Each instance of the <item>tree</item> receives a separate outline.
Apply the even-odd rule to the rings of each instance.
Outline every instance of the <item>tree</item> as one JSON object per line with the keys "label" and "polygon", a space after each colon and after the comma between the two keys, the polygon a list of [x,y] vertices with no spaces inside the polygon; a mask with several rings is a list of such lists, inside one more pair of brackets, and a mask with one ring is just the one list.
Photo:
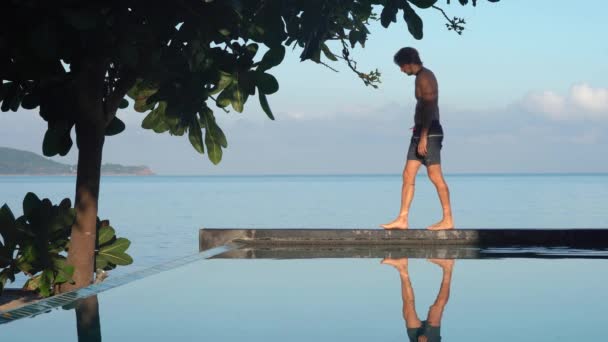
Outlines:
{"label": "tree", "polygon": [[[187,134],[195,150],[208,156],[213,163],[218,164],[228,143],[216,121],[210,103],[225,110],[229,106],[241,113],[249,97],[257,94],[261,106],[270,119],[274,118],[266,97],[279,89],[278,81],[268,71],[282,62],[286,46],[302,47],[301,59],[322,63],[322,55],[329,60],[343,59],[365,84],[374,86],[379,80],[379,72],[361,73],[348,53],[358,43],[363,47],[369,34],[367,27],[377,20],[385,27],[397,21],[397,15],[401,13],[409,31],[417,39],[423,38],[423,24],[415,9],[441,9],[435,6],[437,0],[177,0],[173,1],[133,0],[79,1],[5,0],[0,5],[0,96],[2,111],[39,108],[40,115],[48,124],[42,148],[45,156],[66,155],[72,146],[70,131],[75,128],[78,157],[75,203],[76,221],[72,229],[68,263],[75,266],[74,285],[64,287],[64,291],[90,284],[93,274],[97,211],[102,153],[105,137],[120,133],[126,126],[116,115],[118,110],[128,106],[127,95],[132,99],[135,111],[148,113],[142,123],[143,128],[180,136]],[[458,18],[448,19],[448,28],[461,32],[464,21]],[[325,43],[331,40],[342,42],[341,54],[334,54]],[[266,51],[259,57],[260,45]],[[469,0],[458,0],[465,6]]]}

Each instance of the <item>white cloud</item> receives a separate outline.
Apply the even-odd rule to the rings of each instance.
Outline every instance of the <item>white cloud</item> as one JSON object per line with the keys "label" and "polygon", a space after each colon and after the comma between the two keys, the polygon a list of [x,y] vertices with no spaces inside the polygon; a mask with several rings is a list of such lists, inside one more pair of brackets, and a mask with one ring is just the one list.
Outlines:
{"label": "white cloud", "polygon": [[524,99],[523,103],[526,109],[533,111],[539,111],[539,109],[542,113],[549,114],[555,116],[561,116],[564,114],[566,101],[563,97],[553,92],[549,91],[544,91],[544,92],[528,94]]}
{"label": "white cloud", "polygon": [[581,108],[591,112],[608,114],[608,88],[599,88],[595,89],[586,84],[579,84],[573,86],[571,89],[571,97],[574,104]]}
{"label": "white cloud", "polygon": [[565,96],[556,93],[552,91],[533,92],[526,95],[520,104],[528,112],[540,114],[553,120],[578,120],[591,119],[595,120],[608,119],[608,88],[594,88],[585,83],[573,85]]}

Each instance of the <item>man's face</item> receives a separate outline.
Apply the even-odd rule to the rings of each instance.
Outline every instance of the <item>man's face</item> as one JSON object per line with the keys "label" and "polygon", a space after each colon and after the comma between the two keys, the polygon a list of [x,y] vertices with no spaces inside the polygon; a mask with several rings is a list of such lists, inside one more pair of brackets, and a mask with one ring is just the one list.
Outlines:
{"label": "man's face", "polygon": [[413,64],[404,64],[400,66],[400,70],[405,73],[409,76],[413,75]]}

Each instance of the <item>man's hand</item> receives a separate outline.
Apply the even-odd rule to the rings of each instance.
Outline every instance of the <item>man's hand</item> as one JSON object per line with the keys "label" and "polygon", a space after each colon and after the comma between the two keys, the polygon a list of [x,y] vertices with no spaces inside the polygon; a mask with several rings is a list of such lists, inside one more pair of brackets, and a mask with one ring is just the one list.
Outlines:
{"label": "man's hand", "polygon": [[425,136],[422,136],[420,139],[418,146],[417,151],[420,156],[426,156],[427,152],[427,139],[429,139]]}

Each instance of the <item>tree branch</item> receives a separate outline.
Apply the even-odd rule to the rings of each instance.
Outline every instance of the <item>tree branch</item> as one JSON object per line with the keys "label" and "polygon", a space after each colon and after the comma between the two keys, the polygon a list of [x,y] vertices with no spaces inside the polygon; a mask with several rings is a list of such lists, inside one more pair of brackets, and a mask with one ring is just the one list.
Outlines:
{"label": "tree branch", "polygon": [[[437,6],[433,5],[432,8],[433,8],[440,11],[448,22],[447,24],[446,22],[446,28],[447,26],[448,30],[452,30],[456,32],[457,34],[461,35],[464,28],[463,24],[465,24],[465,20],[462,18],[455,17],[452,19],[449,18],[443,9]],[[448,3],[449,5],[449,0]]]}
{"label": "tree branch", "polygon": [[379,87],[374,83],[380,83],[380,74],[378,70],[370,72],[369,74],[363,73],[357,70],[357,63],[349,57],[349,53],[348,46],[346,42],[344,37],[341,37],[340,40],[342,44],[343,48],[342,53],[342,59],[345,60],[348,66],[352,71],[356,73],[366,86],[372,86],[374,89]]}
{"label": "tree branch", "polygon": [[[435,5],[433,5],[432,8],[433,8],[440,11],[446,19],[447,21],[451,21],[449,17],[447,15],[443,9]],[[449,5],[449,2],[448,3]]]}

